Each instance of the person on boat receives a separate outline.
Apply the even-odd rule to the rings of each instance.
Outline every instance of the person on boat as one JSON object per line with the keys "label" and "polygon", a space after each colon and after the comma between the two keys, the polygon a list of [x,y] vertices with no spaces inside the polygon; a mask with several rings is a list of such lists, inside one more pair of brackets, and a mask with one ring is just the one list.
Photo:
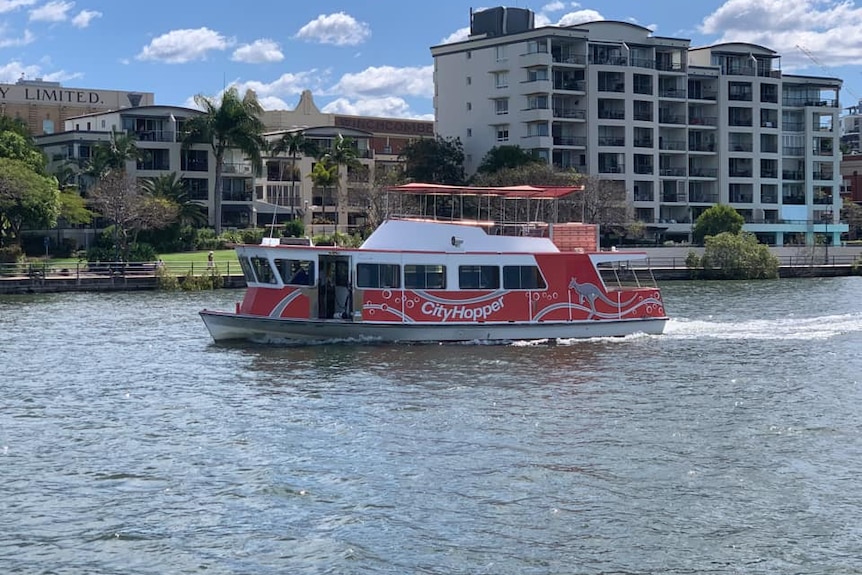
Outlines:
{"label": "person on boat", "polygon": [[301,266],[298,266],[298,269],[296,269],[290,281],[291,284],[302,285],[308,285],[309,281],[309,277],[307,272],[305,268]]}

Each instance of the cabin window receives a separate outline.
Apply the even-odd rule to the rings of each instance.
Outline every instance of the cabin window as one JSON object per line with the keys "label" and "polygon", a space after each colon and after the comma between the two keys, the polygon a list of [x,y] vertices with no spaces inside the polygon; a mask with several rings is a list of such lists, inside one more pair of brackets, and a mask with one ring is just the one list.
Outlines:
{"label": "cabin window", "polygon": [[400,288],[400,266],[396,264],[357,264],[357,287],[362,288]]}
{"label": "cabin window", "polygon": [[277,282],[275,274],[273,272],[272,268],[268,259],[264,257],[252,257],[250,260],[258,283],[263,283],[276,284]]}
{"label": "cabin window", "polygon": [[459,266],[459,289],[498,289],[500,286],[500,274],[498,266],[467,265],[469,266]]}
{"label": "cabin window", "polygon": [[446,289],[446,270],[445,266],[439,265],[404,265],[404,284],[406,289]]}
{"label": "cabin window", "polygon": [[254,275],[253,269],[248,257],[240,257],[239,260],[244,277],[247,282],[252,282],[252,283],[257,281]]}
{"label": "cabin window", "polygon": [[281,259],[275,258],[274,262],[283,282],[289,285],[294,285],[311,286],[315,284],[315,269],[314,262],[309,260]]}
{"label": "cabin window", "polygon": [[545,289],[547,286],[537,266],[503,266],[503,281],[505,289]]}

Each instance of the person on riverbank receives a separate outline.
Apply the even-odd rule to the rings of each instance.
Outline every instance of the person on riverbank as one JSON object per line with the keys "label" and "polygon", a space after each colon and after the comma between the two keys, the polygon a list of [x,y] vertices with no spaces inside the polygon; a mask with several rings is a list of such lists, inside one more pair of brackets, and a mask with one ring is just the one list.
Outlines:
{"label": "person on riverbank", "polygon": [[213,251],[209,251],[207,259],[208,261],[207,266],[211,269],[214,265],[214,253]]}

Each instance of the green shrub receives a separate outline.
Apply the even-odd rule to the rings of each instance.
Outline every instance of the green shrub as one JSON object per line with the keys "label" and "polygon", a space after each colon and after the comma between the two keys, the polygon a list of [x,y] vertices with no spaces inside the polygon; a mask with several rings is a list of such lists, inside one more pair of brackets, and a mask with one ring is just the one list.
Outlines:
{"label": "green shrub", "polygon": [[707,236],[705,240],[706,246],[701,260],[704,277],[711,279],[770,279],[778,277],[779,259],[771,253],[768,246],[759,243],[754,235],[750,233],[744,233],[736,234],[728,232],[723,232],[713,236]]}
{"label": "green shrub", "polygon": [[156,268],[155,274],[157,279],[157,286],[159,290],[172,291],[179,289],[180,285],[177,277],[169,272],[167,268],[163,267]]}
{"label": "green shrub", "polygon": [[239,231],[240,239],[240,243],[256,245],[259,245],[266,233],[266,229],[254,227],[256,228],[247,228]]}
{"label": "green shrub", "polygon": [[220,273],[216,265],[200,275],[195,276],[191,270],[184,276],[180,286],[184,291],[198,291],[219,289],[223,287],[224,283],[223,277]]}
{"label": "green shrub", "polygon": [[305,234],[305,227],[303,221],[300,219],[294,219],[290,221],[285,223],[285,227],[282,231],[282,237],[303,237]]}
{"label": "green shrub", "polygon": [[128,261],[133,262],[151,262],[156,260],[158,255],[152,245],[145,243],[139,243],[141,242],[131,245]]}

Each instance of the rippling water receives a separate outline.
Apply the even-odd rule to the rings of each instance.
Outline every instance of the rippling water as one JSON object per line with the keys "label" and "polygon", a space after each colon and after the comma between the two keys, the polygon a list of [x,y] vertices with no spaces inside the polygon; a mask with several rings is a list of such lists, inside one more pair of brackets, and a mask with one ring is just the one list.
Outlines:
{"label": "rippling water", "polygon": [[673,283],[665,287],[665,302],[674,319],[663,336],[537,344],[483,345],[214,346],[196,312],[202,308],[231,309],[241,292],[90,294],[0,297],[0,572],[29,574],[308,573],[544,574],[549,573],[859,573],[862,567],[862,523],[859,519],[862,401],[859,379],[862,338],[862,277],[759,282]]}

